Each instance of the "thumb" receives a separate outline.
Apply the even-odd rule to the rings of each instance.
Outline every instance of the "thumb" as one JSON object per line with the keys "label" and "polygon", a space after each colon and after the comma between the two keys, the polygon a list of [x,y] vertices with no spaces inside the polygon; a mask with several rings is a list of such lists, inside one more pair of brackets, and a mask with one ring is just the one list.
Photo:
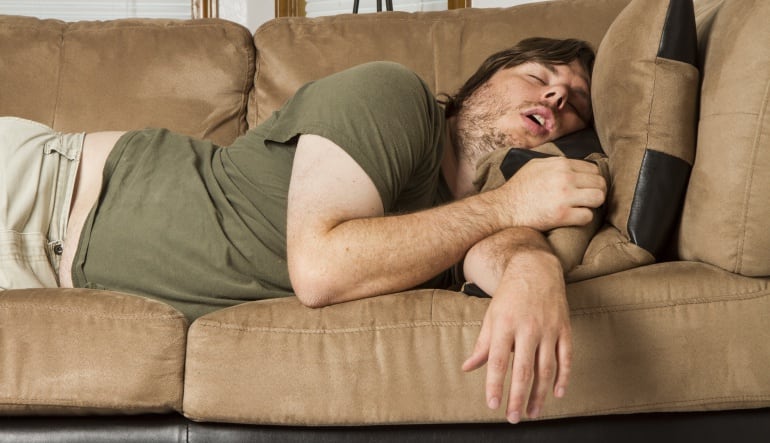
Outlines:
{"label": "thumb", "polygon": [[480,332],[475,344],[473,352],[465,361],[462,366],[462,370],[467,372],[477,369],[485,364],[488,358],[490,342],[490,329],[487,325],[488,321],[484,321]]}

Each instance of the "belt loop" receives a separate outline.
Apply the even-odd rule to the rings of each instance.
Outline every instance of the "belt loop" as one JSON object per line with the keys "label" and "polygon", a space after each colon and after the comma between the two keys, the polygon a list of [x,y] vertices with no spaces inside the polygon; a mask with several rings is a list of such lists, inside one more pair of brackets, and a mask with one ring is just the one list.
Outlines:
{"label": "belt loop", "polygon": [[44,145],[44,153],[45,155],[49,155],[55,151],[57,151],[56,147],[57,141],[52,140],[48,140]]}
{"label": "belt loop", "polygon": [[77,160],[79,150],[82,149],[82,140],[84,136],[83,133],[77,133],[67,134],[59,132],[55,132],[52,139],[46,142],[44,146],[44,153],[47,155],[55,152],[69,160]]}

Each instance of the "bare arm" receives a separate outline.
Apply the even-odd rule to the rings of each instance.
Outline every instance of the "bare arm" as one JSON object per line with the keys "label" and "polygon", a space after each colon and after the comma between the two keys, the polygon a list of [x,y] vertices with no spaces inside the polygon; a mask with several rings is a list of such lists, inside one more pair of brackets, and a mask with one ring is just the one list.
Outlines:
{"label": "bare arm", "polygon": [[472,244],[500,229],[502,215],[491,213],[496,204],[483,198],[471,199],[426,211],[385,217],[381,199],[373,182],[355,161],[337,145],[321,137],[304,135],[300,140],[295,156],[288,199],[287,230],[287,251],[289,270],[293,288],[302,302],[310,306],[319,306],[407,289],[422,283],[458,262]]}
{"label": "bare arm", "polygon": [[538,417],[551,386],[556,397],[564,396],[571,364],[571,333],[563,273],[558,259],[551,253],[550,248],[542,234],[529,228],[512,228],[500,232],[482,241],[470,250],[464,263],[466,278],[493,296],[483,321],[482,328],[472,355],[463,363],[463,370],[470,371],[487,364],[486,392],[487,405],[496,410],[502,402],[504,380],[510,366],[511,351],[515,350],[511,374],[511,385],[507,402],[506,415],[509,421],[516,424],[525,414],[532,418]]}
{"label": "bare arm", "polygon": [[[525,168],[530,174],[517,174],[518,178],[495,190],[446,205],[415,213],[385,217],[380,197],[372,181],[355,161],[336,144],[320,136],[302,135],[299,141],[294,161],[288,199],[287,230],[287,257],[292,286],[303,303],[310,306],[320,306],[408,289],[431,278],[459,261],[470,247],[484,238],[507,227],[523,225],[567,225],[588,223],[592,213],[584,206],[598,206],[604,199],[603,191],[596,192],[595,171],[571,171],[570,167],[585,168],[582,164],[560,162],[562,173],[548,174],[548,180],[557,182],[545,184],[539,172],[549,168],[545,163]],[[544,197],[543,188],[557,195]]]}

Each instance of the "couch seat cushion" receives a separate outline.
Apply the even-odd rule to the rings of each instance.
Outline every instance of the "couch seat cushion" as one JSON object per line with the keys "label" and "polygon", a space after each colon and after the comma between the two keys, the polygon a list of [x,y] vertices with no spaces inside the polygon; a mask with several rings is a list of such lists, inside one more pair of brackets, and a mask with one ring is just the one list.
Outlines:
{"label": "couch seat cushion", "polygon": [[[472,349],[489,300],[441,290],[418,290],[315,309],[305,308],[294,298],[259,301],[228,308],[197,319],[189,330],[185,383],[184,414],[193,420],[286,425],[358,425],[420,423],[505,422],[504,410],[491,411],[484,406],[484,369],[464,374],[459,367]],[[547,399],[543,418],[638,412],[742,408],[770,406],[770,330],[767,326],[767,313],[770,309],[770,281],[733,275],[710,265],[681,262],[652,265],[576,283],[568,287],[575,347],[571,383],[565,400]]]}
{"label": "couch seat cushion", "polygon": [[133,414],[179,410],[181,406],[183,369],[187,323],[182,314],[163,303],[140,297],[102,291],[75,289],[35,289],[0,291],[0,415],[122,413]]}

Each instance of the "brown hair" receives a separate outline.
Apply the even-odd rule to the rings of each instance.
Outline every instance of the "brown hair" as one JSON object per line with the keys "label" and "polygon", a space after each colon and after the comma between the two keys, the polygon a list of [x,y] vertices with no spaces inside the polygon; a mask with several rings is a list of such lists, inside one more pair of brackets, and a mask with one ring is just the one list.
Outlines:
{"label": "brown hair", "polygon": [[497,52],[486,59],[478,69],[465,83],[453,97],[443,93],[440,102],[445,105],[446,117],[451,117],[459,112],[467,98],[499,70],[510,68],[528,62],[536,62],[545,64],[558,65],[568,64],[574,60],[578,60],[590,77],[595,57],[595,53],[587,42],[575,39],[555,39],[539,37],[535,37],[522,40],[513,47]]}

